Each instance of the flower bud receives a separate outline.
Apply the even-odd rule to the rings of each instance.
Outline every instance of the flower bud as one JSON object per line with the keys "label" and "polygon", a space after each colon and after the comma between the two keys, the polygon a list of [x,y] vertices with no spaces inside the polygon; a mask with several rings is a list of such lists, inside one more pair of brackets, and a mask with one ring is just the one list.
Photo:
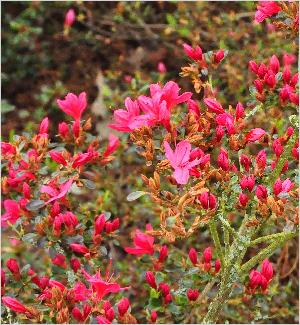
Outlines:
{"label": "flower bud", "polygon": [[246,194],[242,193],[240,193],[239,196],[239,202],[241,206],[245,207],[247,204],[249,200],[248,196]]}
{"label": "flower bud", "polygon": [[66,261],[66,257],[62,254],[56,254],[52,259],[52,263],[57,266],[59,266],[63,268],[67,268]]}
{"label": "flower bud", "polygon": [[267,72],[267,66],[266,68],[265,63],[264,65],[263,63],[259,65],[257,72],[257,74],[261,79],[264,78],[264,77]]}
{"label": "flower bud", "polygon": [[289,83],[290,80],[292,75],[291,76],[291,71],[289,66],[285,66],[283,72],[282,77],[285,83]]}
{"label": "flower bud", "polygon": [[248,173],[251,165],[251,161],[249,157],[243,154],[240,157],[240,162],[241,164]]}
{"label": "flower bud", "polygon": [[161,282],[158,287],[158,291],[162,292],[163,297],[164,296],[166,296],[170,293],[170,289],[169,285],[163,282]]}
{"label": "flower bud", "polygon": [[160,250],[158,261],[161,263],[163,263],[165,260],[168,254],[168,249],[166,245],[163,245]]}
{"label": "flower bud", "polygon": [[49,121],[48,117],[47,117],[43,119],[40,125],[39,132],[39,134],[48,134],[49,122]]}
{"label": "flower bud", "polygon": [[256,270],[252,270],[250,273],[249,277],[250,281],[249,280],[249,285],[251,289],[255,289],[256,287],[261,285],[262,278],[260,272],[259,272]]}
{"label": "flower bud", "polygon": [[84,245],[75,243],[71,243],[73,244],[70,244],[70,248],[75,252],[81,254],[85,254],[89,252],[88,248]]}
{"label": "flower bud", "polygon": [[171,303],[172,302],[172,298],[171,294],[167,294],[169,295],[164,296],[164,303],[167,304]]}
{"label": "flower bud", "polygon": [[76,274],[78,270],[81,269],[81,264],[79,260],[80,259],[75,258],[71,258],[70,260],[70,264],[72,269]]}
{"label": "flower bud", "polygon": [[18,263],[15,259],[11,258],[7,260],[6,265],[8,269],[9,269],[12,274],[16,275],[20,275],[20,271]]}
{"label": "flower bud", "polygon": [[275,74],[279,72],[280,66],[279,60],[278,59],[276,55],[273,55],[270,60],[269,65],[269,66],[271,69]]}
{"label": "flower bud", "polygon": [[218,64],[224,59],[225,55],[225,53],[223,49],[218,50],[215,54],[214,52],[214,61],[217,65]]}
{"label": "flower bud", "polygon": [[198,259],[196,250],[193,248],[191,248],[188,255],[189,255],[189,258],[191,262],[195,265],[198,264]]}
{"label": "flower bud", "polygon": [[249,193],[250,192],[253,190],[255,183],[255,179],[253,175],[248,175],[250,176],[243,176],[241,180],[240,181],[240,185],[242,189],[243,190],[248,189]]}
{"label": "flower bud", "polygon": [[247,134],[245,138],[247,142],[254,142],[258,140],[264,136],[266,132],[263,129],[259,128],[255,128],[251,130],[250,130],[248,134]]}
{"label": "flower bud", "polygon": [[76,17],[75,12],[73,9],[69,9],[66,14],[65,17],[64,26],[66,27],[70,27],[72,26],[74,22]]}
{"label": "flower bud", "polygon": [[256,163],[259,168],[263,170],[264,170],[264,169],[266,165],[266,154],[265,150],[261,150],[257,155],[256,159]]}
{"label": "flower bud", "polygon": [[202,59],[202,49],[198,46],[197,46],[194,48],[189,45],[185,43],[183,44],[183,48],[185,52],[187,55],[188,56],[195,61],[201,61]]}
{"label": "flower bud", "polygon": [[130,303],[128,299],[129,298],[123,297],[125,298],[122,298],[119,302],[117,306],[118,307],[118,311],[120,316],[124,316],[128,310],[130,305]]}
{"label": "flower bud", "polygon": [[2,299],[3,304],[12,310],[18,313],[24,314],[28,312],[27,308],[17,300],[13,298],[8,296],[3,296]]}
{"label": "flower bud", "polygon": [[62,122],[60,123],[59,123],[58,127],[58,131],[59,135],[63,138],[66,138],[68,136],[69,132],[69,128],[67,124],[68,123]]}
{"label": "flower bud", "polygon": [[225,112],[222,106],[216,99],[210,98],[205,98],[204,101],[205,105],[209,108],[210,111],[215,113],[217,114],[221,114],[225,113]]}
{"label": "flower bud", "polygon": [[50,151],[50,153],[49,153],[52,160],[54,160],[56,162],[65,166],[67,165],[67,161],[64,158],[61,152],[56,151],[52,150],[54,151]]}
{"label": "flower bud", "polygon": [[146,280],[150,287],[155,288],[153,289],[157,289],[157,286],[154,274],[152,273],[154,272],[148,271],[147,271],[145,275]]}
{"label": "flower bud", "polygon": [[203,254],[203,258],[205,262],[206,263],[210,263],[210,262],[212,258],[212,251],[211,247],[207,247],[204,251]]}
{"label": "flower bud", "polygon": [[151,313],[151,319],[152,323],[156,323],[157,317],[157,313],[154,309]]}
{"label": "flower bud", "polygon": [[267,191],[266,187],[263,185],[258,185],[256,189],[256,195],[259,200],[264,200],[266,199],[268,194]]}
{"label": "flower bud", "polygon": [[196,301],[198,299],[199,295],[199,291],[196,289],[191,289],[191,288],[187,290],[187,297],[189,300],[190,301]]}
{"label": "flower bud", "polygon": [[262,264],[261,269],[261,273],[268,281],[272,279],[273,275],[273,268],[272,263],[270,263],[268,259],[265,259]]}
{"label": "flower bud", "polygon": [[263,90],[263,84],[261,80],[257,79],[253,81],[253,83],[255,87],[258,92],[258,93],[262,94]]}
{"label": "flower bud", "polygon": [[95,222],[94,228],[94,233],[95,235],[99,235],[103,230],[105,226],[105,216],[106,215],[102,214],[98,216],[97,215]]}
{"label": "flower bud", "polygon": [[208,209],[214,209],[216,206],[216,198],[213,194],[206,192],[199,194],[198,198],[203,208],[207,210]]}
{"label": "flower bud", "polygon": [[250,70],[256,74],[258,71],[258,65],[255,61],[251,60],[250,62],[249,60],[249,66]]}
{"label": "flower bud", "polygon": [[283,145],[282,147],[281,142],[279,138],[278,138],[274,140],[272,144],[272,147],[276,156],[279,157],[280,157],[281,153],[282,155],[283,149]]}
{"label": "flower bud", "polygon": [[166,73],[167,71],[165,64],[163,62],[159,62],[157,67],[157,71],[162,74]]}
{"label": "flower bud", "polygon": [[218,273],[221,268],[221,263],[219,259],[216,259],[215,264],[215,272]]}
{"label": "flower bud", "polygon": [[236,120],[238,120],[244,117],[245,115],[244,108],[243,106],[239,101],[236,106],[236,111],[235,116],[236,114]]}
{"label": "flower bud", "polygon": [[112,307],[110,308],[109,309],[105,311],[105,316],[110,322],[114,319],[115,315],[114,310]]}

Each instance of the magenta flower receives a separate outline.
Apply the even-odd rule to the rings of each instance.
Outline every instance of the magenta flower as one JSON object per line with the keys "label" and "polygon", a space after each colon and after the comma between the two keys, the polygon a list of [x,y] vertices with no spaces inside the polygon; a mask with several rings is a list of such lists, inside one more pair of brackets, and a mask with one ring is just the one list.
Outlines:
{"label": "magenta flower", "polygon": [[86,94],[84,91],[77,96],[76,95],[72,93],[68,93],[63,101],[59,99],[58,98],[57,103],[61,110],[72,117],[76,120],[80,120],[81,116],[87,105]]}
{"label": "magenta flower", "polygon": [[283,9],[274,1],[260,1],[258,7],[257,5],[257,10],[255,14],[255,18],[256,22],[260,23],[266,19],[267,18],[271,17],[271,16],[276,14]]}
{"label": "magenta flower", "polygon": [[158,72],[162,74],[166,73],[167,71],[165,64],[163,62],[159,62],[157,68]]}
{"label": "magenta flower", "polygon": [[141,255],[146,254],[153,255],[154,251],[154,246],[153,248],[154,241],[154,237],[147,234],[143,233],[138,229],[137,229],[135,234],[134,243],[135,247],[131,248],[132,247],[126,247],[125,250],[127,253],[135,255]]}
{"label": "magenta flower", "polygon": [[118,137],[112,134],[109,134],[109,142],[107,147],[104,153],[103,154],[104,157],[106,157],[110,155],[114,152],[116,151],[120,144],[120,141]]}
{"label": "magenta flower", "polygon": [[171,148],[168,142],[164,141],[164,145],[166,156],[174,170],[173,176],[178,184],[187,184],[189,177],[189,170],[190,170],[201,162],[201,159],[195,159],[190,162],[191,148],[191,144],[187,141],[183,140],[178,143],[174,151]]}
{"label": "magenta flower", "polygon": [[108,125],[109,128],[114,129],[118,131],[125,132],[130,132],[136,128],[149,125],[148,124],[148,120],[146,116],[140,115],[140,109],[137,101],[132,101],[128,96],[125,100],[125,106],[127,110],[123,109],[118,109],[114,111],[114,123]]}
{"label": "magenta flower", "polygon": [[51,198],[47,201],[44,203],[46,204],[64,197],[67,193],[71,186],[73,182],[73,178],[71,178],[71,179],[67,181],[60,185],[58,190],[54,185],[43,185],[41,188],[40,192],[48,194]]}
{"label": "magenta flower", "polygon": [[209,108],[210,111],[215,113],[217,114],[221,114],[225,113],[225,112],[222,106],[216,99],[210,98],[205,98],[204,101],[205,105]]}
{"label": "magenta flower", "polygon": [[7,226],[7,221],[11,223],[11,224],[15,224],[16,222],[20,217],[20,213],[21,213],[19,205],[15,200],[4,200],[3,205],[4,203],[4,208],[6,211],[1,217],[1,226],[3,227]]}
{"label": "magenta flower", "polygon": [[202,50],[199,46],[197,46],[194,48],[191,46],[185,43],[183,44],[183,48],[185,52],[187,55],[188,56],[195,61],[201,61],[203,57]]}
{"label": "magenta flower", "polygon": [[17,300],[14,298],[8,296],[4,296],[3,298],[2,296],[2,301],[4,305],[5,305],[12,310],[18,313],[20,313],[24,314],[28,312],[30,314],[29,310],[21,303]]}

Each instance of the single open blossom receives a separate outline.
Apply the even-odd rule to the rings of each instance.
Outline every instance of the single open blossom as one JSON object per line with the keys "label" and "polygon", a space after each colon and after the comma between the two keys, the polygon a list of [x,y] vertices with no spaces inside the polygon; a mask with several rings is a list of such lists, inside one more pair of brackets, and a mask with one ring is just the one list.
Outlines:
{"label": "single open blossom", "polygon": [[140,115],[140,109],[137,101],[132,101],[128,96],[125,100],[125,104],[126,110],[124,109],[118,109],[114,111],[114,123],[108,125],[110,126],[107,126],[118,131],[126,132],[130,132],[136,128],[138,128],[144,126],[148,126],[148,121],[146,116]]}
{"label": "single open blossom", "polygon": [[112,282],[111,283],[111,279],[103,279],[99,271],[94,275],[92,275],[92,276],[82,269],[82,272],[87,280],[91,285],[91,288],[94,294],[96,294],[97,299],[100,300],[104,297],[110,293],[117,293],[124,290],[126,290],[130,287],[126,287],[122,288],[118,283]]}
{"label": "single open blossom", "polygon": [[217,114],[221,114],[225,113],[225,112],[222,106],[216,99],[210,98],[205,98],[204,101],[205,105],[209,108],[210,111],[215,113]]}
{"label": "single open blossom", "polygon": [[7,222],[12,223],[10,224],[15,224],[17,220],[21,217],[21,212],[19,204],[15,200],[11,200],[7,199],[9,200],[4,200],[3,204],[6,212],[1,216],[1,226],[4,227],[8,225]]}
{"label": "single open blossom", "polygon": [[108,144],[108,145],[106,149],[103,154],[104,157],[106,157],[110,155],[114,152],[116,151],[120,144],[120,141],[118,137],[111,133],[110,135],[109,133]]}
{"label": "single open blossom", "polygon": [[40,192],[48,194],[51,198],[47,201],[46,200],[45,204],[49,204],[49,203],[62,198],[66,195],[70,188],[73,182],[73,178],[72,178],[67,181],[63,183],[58,186],[59,189],[58,189],[53,185],[43,185],[41,188]]}
{"label": "single open blossom", "polygon": [[266,133],[263,129],[259,128],[255,128],[251,130],[250,130],[246,136],[245,138],[247,142],[254,142],[262,138]]}
{"label": "single open blossom", "polygon": [[134,239],[134,243],[135,247],[131,248],[132,247],[126,247],[125,250],[127,253],[135,255],[141,255],[146,254],[153,255],[154,251],[154,246],[153,248],[154,242],[154,237],[147,234],[143,233],[138,229],[137,228]]}
{"label": "single open blossom", "polygon": [[198,46],[197,46],[194,48],[191,46],[185,43],[183,44],[183,48],[185,52],[192,60],[197,61],[201,61],[203,58],[202,49]]}
{"label": "single open blossom", "polygon": [[257,5],[257,10],[255,14],[255,20],[259,23],[260,23],[266,19],[276,14],[283,9],[281,9],[281,8],[276,1],[260,1],[258,7]]}
{"label": "single open blossom", "polygon": [[70,27],[72,26],[74,22],[76,17],[75,12],[73,9],[69,9],[66,14],[65,17],[64,26],[66,27]]}
{"label": "single open blossom", "polygon": [[61,110],[72,117],[76,120],[80,120],[82,114],[86,108],[87,105],[86,94],[85,92],[81,92],[78,96],[72,93],[68,93],[63,101],[59,99],[58,98],[57,103]]}
{"label": "single open blossom", "polygon": [[189,170],[196,166],[200,163],[200,159],[195,159],[190,162],[191,149],[191,145],[188,141],[182,140],[176,146],[175,150],[173,151],[170,146],[168,142],[164,141],[164,146],[166,154],[166,157],[169,161],[171,165],[174,170],[173,176],[178,184],[187,184],[189,177]]}

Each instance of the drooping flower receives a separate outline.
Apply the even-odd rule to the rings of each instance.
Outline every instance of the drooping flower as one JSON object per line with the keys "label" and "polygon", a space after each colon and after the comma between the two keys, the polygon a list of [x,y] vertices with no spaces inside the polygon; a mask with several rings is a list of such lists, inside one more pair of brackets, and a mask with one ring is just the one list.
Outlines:
{"label": "drooping flower", "polygon": [[45,193],[49,195],[51,197],[47,202],[46,200],[45,204],[49,204],[49,203],[62,198],[66,195],[70,188],[73,182],[73,178],[72,178],[67,181],[63,183],[58,186],[59,189],[58,189],[53,185],[52,184],[48,185],[43,185],[40,190],[41,193]]}
{"label": "drooping flower", "polygon": [[164,141],[164,145],[166,156],[174,170],[173,176],[178,184],[187,184],[189,177],[189,170],[200,163],[201,159],[195,159],[190,162],[191,149],[191,145],[188,141],[182,140],[176,146],[175,150],[173,151],[170,146],[168,142]]}
{"label": "drooping flower", "polygon": [[110,135],[109,133],[108,144],[108,145],[106,149],[103,154],[104,157],[106,157],[110,155],[115,151],[116,151],[120,144],[120,141],[118,137],[111,133]]}
{"label": "drooping flower", "polygon": [[72,117],[77,121],[81,119],[81,116],[84,111],[85,110],[87,105],[86,94],[85,92],[81,92],[78,96],[72,93],[68,93],[63,101],[59,99],[58,98],[57,103],[61,110]]}
{"label": "drooping flower", "polygon": [[154,237],[144,233],[142,233],[138,228],[135,233],[134,242],[135,247],[131,248],[132,247],[125,247],[125,251],[130,254],[137,255],[141,255],[146,254],[153,255],[154,251],[154,246],[153,248],[154,241]]}
{"label": "drooping flower", "polygon": [[271,17],[271,16],[276,14],[283,9],[274,1],[259,1],[259,5],[257,5],[257,10],[255,14],[255,20],[259,23],[261,23],[263,21],[267,18]]}

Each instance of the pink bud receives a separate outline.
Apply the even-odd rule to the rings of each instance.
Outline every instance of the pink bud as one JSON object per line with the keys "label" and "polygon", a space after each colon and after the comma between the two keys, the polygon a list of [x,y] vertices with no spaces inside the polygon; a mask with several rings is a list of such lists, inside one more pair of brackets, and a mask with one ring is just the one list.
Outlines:
{"label": "pink bud", "polygon": [[271,88],[274,88],[276,84],[276,80],[274,72],[271,70],[267,70],[269,71],[265,74],[264,79],[265,83]]}
{"label": "pink bud", "polygon": [[200,108],[197,102],[191,99],[189,99],[187,103],[188,103],[188,109],[189,113],[191,113],[197,116],[198,118],[200,115]]}
{"label": "pink bud", "polygon": [[154,272],[148,271],[147,271],[145,275],[147,283],[149,284],[149,286],[155,289],[157,289],[157,286],[154,274],[152,273]]}
{"label": "pink bud", "polygon": [[3,304],[5,305],[12,310],[18,313],[20,313],[25,314],[25,313],[29,312],[26,307],[17,300],[11,297],[7,296],[3,296],[2,299]]}
{"label": "pink bud", "polygon": [[206,263],[210,263],[210,262],[212,258],[212,251],[211,247],[207,247],[204,251],[203,254],[203,258],[205,262]]}
{"label": "pink bud", "polygon": [[256,163],[259,168],[264,170],[264,169],[266,165],[266,154],[265,150],[261,150],[257,155],[256,159]]}
{"label": "pink bud", "polygon": [[170,294],[170,289],[169,285],[163,282],[162,281],[159,285],[158,290],[163,293],[161,294],[165,297]]}
{"label": "pink bud", "polygon": [[266,68],[265,64],[261,63],[259,67],[257,73],[259,77],[259,78],[263,79],[261,78],[265,78],[264,77],[267,72],[267,66]]}
{"label": "pink bud", "polygon": [[268,281],[272,279],[273,275],[273,268],[272,263],[270,263],[268,259],[265,259],[262,264],[261,269],[261,273]]}
{"label": "pink bud", "polygon": [[69,132],[69,128],[67,124],[68,123],[62,122],[60,124],[59,122],[58,130],[59,134],[62,138],[66,138],[67,137]]}
{"label": "pink bud", "polygon": [[15,259],[11,258],[7,260],[6,265],[8,269],[9,269],[12,274],[16,275],[20,275],[20,271],[18,263]]}
{"label": "pink bud", "polygon": [[218,125],[216,128],[216,138],[218,142],[221,141],[225,133],[224,128],[222,126]]}
{"label": "pink bud", "polygon": [[224,50],[222,49],[218,50],[214,55],[214,60],[216,64],[220,63],[224,58],[225,54]]}
{"label": "pink bud", "polygon": [[47,117],[43,119],[40,125],[39,133],[42,134],[48,134],[49,122],[49,121],[48,117]]}
{"label": "pink bud", "polygon": [[263,185],[258,185],[256,189],[256,195],[259,200],[264,200],[266,199],[268,194],[267,191],[266,187]]}
{"label": "pink bud", "polygon": [[253,73],[254,72],[256,75],[258,71],[258,66],[256,62],[252,60],[250,61],[249,62],[249,67]]}
{"label": "pink bud", "polygon": [[158,72],[162,74],[166,73],[167,71],[165,64],[163,62],[159,62],[157,68]]}
{"label": "pink bud", "polygon": [[258,93],[262,94],[263,90],[263,84],[261,80],[257,79],[253,81],[253,83],[258,92]]}
{"label": "pink bud", "polygon": [[105,216],[106,215],[102,214],[97,217],[96,218],[95,225],[95,229],[94,234],[95,236],[100,234],[103,230],[105,226]]}
{"label": "pink bud", "polygon": [[59,266],[63,268],[64,268],[68,267],[66,265],[66,257],[62,254],[56,254],[52,259],[52,263],[57,266]]}
{"label": "pink bud", "polygon": [[157,318],[157,313],[154,309],[151,313],[151,320],[154,324],[156,322]]}
{"label": "pink bud", "polygon": [[117,306],[118,307],[118,311],[120,316],[124,316],[124,314],[128,311],[130,304],[129,300],[127,299],[129,298],[122,298],[119,302]]}
{"label": "pink bud", "polygon": [[217,159],[218,165],[220,167],[224,170],[226,171],[229,170],[229,164],[228,153],[225,149],[221,147],[220,152]]}
{"label": "pink bud", "polygon": [[215,264],[215,272],[218,273],[221,268],[221,263],[219,259],[216,259]]}
{"label": "pink bud", "polygon": [[78,138],[80,134],[80,120],[76,120],[73,124],[72,129],[73,134],[75,138]]}
{"label": "pink bud", "polygon": [[54,160],[56,162],[65,166],[67,165],[67,161],[64,158],[61,152],[56,151],[52,150],[54,151],[50,151],[50,153],[49,153],[52,160]]}
{"label": "pink bud", "polygon": [[193,48],[189,45],[185,43],[183,44],[183,48],[186,54],[192,59],[196,61],[201,61],[202,59],[202,49],[198,46],[197,46],[194,48]]}
{"label": "pink bud", "polygon": [[81,269],[81,264],[79,260],[80,259],[75,258],[71,258],[70,260],[70,264],[72,269],[76,274],[77,272],[77,271]]}
{"label": "pink bud", "polygon": [[270,60],[269,65],[271,69],[275,74],[278,73],[278,72],[280,68],[280,64],[278,59],[276,55],[273,55]]}
{"label": "pink bud", "polygon": [[242,193],[240,193],[239,196],[239,202],[241,206],[245,207],[247,204],[249,200],[248,196],[246,194]]}
{"label": "pink bud", "polygon": [[103,306],[102,304],[102,308],[104,309],[104,311],[110,310],[109,309],[112,307],[110,302],[108,301],[104,301]]}
{"label": "pink bud", "polygon": [[163,245],[160,250],[158,261],[161,263],[163,263],[165,260],[168,254],[168,249],[166,245]]}
{"label": "pink bud", "polygon": [[274,140],[272,144],[272,148],[273,148],[274,152],[278,158],[279,156],[280,158],[280,154],[281,155],[283,151],[283,146],[282,148],[281,142],[279,138],[278,138]]}
{"label": "pink bud", "polygon": [[290,65],[296,62],[296,56],[292,54],[284,53],[283,56],[283,63],[285,66]]}
{"label": "pink bud", "polygon": [[249,157],[243,154],[240,157],[240,162],[241,164],[248,173],[249,170],[251,165],[251,161]]}
{"label": "pink bud", "polygon": [[89,252],[88,248],[84,245],[75,243],[71,243],[73,244],[70,244],[70,248],[75,252],[81,254],[85,254]]}
{"label": "pink bud", "polygon": [[167,294],[169,295],[164,296],[164,303],[167,304],[171,303],[172,302],[172,298],[171,294]]}
{"label": "pink bud", "polygon": [[243,105],[239,102],[238,103],[236,106],[236,111],[235,116],[236,114],[236,120],[238,120],[244,117],[245,115],[244,109]]}
{"label": "pink bud", "polygon": [[206,192],[199,194],[198,198],[203,208],[207,210],[208,209],[214,209],[216,206],[216,197],[214,195],[207,192]]}
{"label": "pink bud", "polygon": [[209,108],[209,110],[217,114],[220,114],[225,113],[225,112],[222,106],[217,100],[210,98],[205,98],[204,101],[205,105]]}
{"label": "pink bud", "polygon": [[111,308],[105,311],[105,317],[110,321],[112,321],[113,320],[115,316],[114,310],[111,306]]}
{"label": "pink bud", "polygon": [[187,292],[187,296],[189,301],[196,301],[198,299],[199,295],[199,291],[196,289],[188,289]]}
{"label": "pink bud", "polygon": [[290,82],[290,85],[293,87],[295,87],[298,82],[298,73],[296,73],[292,78]]}
{"label": "pink bud", "polygon": [[255,184],[255,179],[253,175],[248,175],[250,176],[243,176],[241,180],[240,181],[240,185],[243,190],[246,189],[248,189],[250,193],[253,189]]}
{"label": "pink bud", "polygon": [[291,71],[289,66],[285,66],[283,72],[282,77],[285,83],[288,83],[290,81],[291,77]]}
{"label": "pink bud", "polygon": [[31,194],[30,191],[30,186],[25,182],[24,181],[22,188],[24,197],[27,199],[30,199]]}
{"label": "pink bud", "polygon": [[254,142],[260,139],[264,136],[266,132],[263,129],[259,128],[255,128],[251,130],[250,131],[246,136],[245,138],[247,142]]}
{"label": "pink bud", "polygon": [[196,250],[193,248],[191,248],[188,255],[189,255],[189,258],[191,262],[195,265],[198,264],[198,259]]}
{"label": "pink bud", "polygon": [[250,288],[255,289],[256,287],[261,285],[262,278],[260,272],[259,272],[256,270],[252,270],[250,273],[249,277],[250,279],[249,284]]}
{"label": "pink bud", "polygon": [[71,27],[73,24],[75,20],[76,14],[75,16],[75,11],[73,9],[69,9],[66,14],[65,16],[65,20],[64,23],[65,27]]}

